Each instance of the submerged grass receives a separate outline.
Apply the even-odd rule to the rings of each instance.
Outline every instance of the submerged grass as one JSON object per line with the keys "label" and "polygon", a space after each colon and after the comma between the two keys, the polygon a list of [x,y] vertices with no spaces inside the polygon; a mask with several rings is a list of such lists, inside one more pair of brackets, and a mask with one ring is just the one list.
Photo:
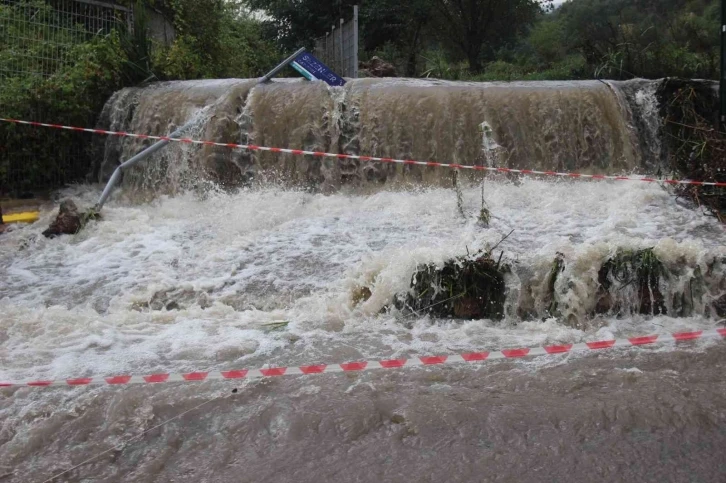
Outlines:
{"label": "submerged grass", "polygon": [[[653,248],[638,250],[620,250],[603,264],[599,271],[598,278],[603,295],[610,295],[615,290],[621,290],[632,285],[636,287],[639,304],[639,314],[666,314],[666,308],[663,295],[660,289],[660,281],[667,277],[667,272],[663,264],[654,252]],[[608,297],[610,302],[601,303],[598,311],[610,312],[620,310],[612,304],[613,297]]]}
{"label": "submerged grass", "polygon": [[438,267],[434,264],[420,265],[412,277],[411,289],[398,304],[400,308],[407,308],[417,313],[421,312],[440,317],[452,317],[465,319],[488,318],[499,320],[504,316],[505,288],[504,276],[505,270],[500,261],[495,261],[488,252],[480,252],[471,256],[457,257],[446,262],[443,267]]}
{"label": "submerged grass", "polygon": [[[726,182],[726,132],[720,128],[718,118],[718,97],[711,82],[679,79],[667,79],[659,90],[664,120],[663,130],[668,151],[670,169],[681,177],[694,180],[707,181]],[[679,185],[675,189],[678,196],[689,199],[722,222],[726,222],[726,189],[721,187],[690,185]]]}
{"label": "submerged grass", "polygon": [[484,318],[500,320],[504,317],[504,306],[506,298],[505,274],[510,271],[510,267],[502,263],[503,251],[496,261],[492,256],[494,249],[511,235],[512,231],[493,248],[446,261],[442,267],[432,264],[426,264],[418,266],[412,277],[410,291],[396,297],[395,304],[397,308],[419,314],[429,314],[438,317],[451,317],[463,319],[477,319]]}

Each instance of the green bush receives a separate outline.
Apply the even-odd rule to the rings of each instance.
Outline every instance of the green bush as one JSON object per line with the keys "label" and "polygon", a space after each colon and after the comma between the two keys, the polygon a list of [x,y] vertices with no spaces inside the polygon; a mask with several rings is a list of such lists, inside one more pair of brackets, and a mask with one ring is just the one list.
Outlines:
{"label": "green bush", "polygon": [[439,49],[428,50],[422,57],[425,62],[425,70],[422,75],[423,77],[432,78],[454,80],[461,80],[469,77],[466,63],[453,63],[449,61],[445,52]]}
{"label": "green bush", "polygon": [[[94,126],[107,99],[118,89],[156,79],[184,79],[234,77],[259,77],[277,63],[280,56],[272,44],[262,39],[259,24],[246,17],[234,3],[217,0],[168,0],[179,33],[174,43],[167,47],[153,43],[149,37],[144,10],[138,1],[131,32],[122,24],[110,33],[95,36],[81,25],[67,25],[68,16],[61,14],[50,4],[42,0],[25,0],[12,5],[0,3],[0,73],[4,74],[0,87],[0,117],[82,126]],[[68,182],[83,179],[90,169],[88,149],[94,138],[91,134],[0,124],[0,193],[56,188]],[[58,59],[57,63],[49,66],[47,58]],[[38,27],[29,32],[29,24]],[[72,63],[60,59],[73,59]]]}
{"label": "green bush", "polygon": [[217,0],[171,0],[177,37],[170,47],[156,46],[154,57],[154,64],[160,77],[166,79],[233,78],[253,78],[262,76],[276,65],[282,56],[273,43],[264,39],[260,23],[252,20],[240,6],[233,2],[221,2]]}
{"label": "green bush", "polygon": [[[8,78],[0,86],[0,102],[3,117],[85,126],[91,124],[109,96],[119,87],[118,83],[126,61],[125,53],[121,47],[119,35],[115,33],[72,48],[67,52],[76,63],[61,67],[52,76],[45,78],[35,76]],[[63,158],[83,156],[89,138],[76,132],[58,131],[5,124],[0,126],[3,150],[0,156],[0,178],[12,183],[13,191],[23,191],[52,186],[82,177],[87,169],[78,165],[78,171],[67,163],[58,162]]]}
{"label": "green bush", "polygon": [[542,62],[548,66],[561,60],[566,56],[566,50],[564,40],[564,34],[562,25],[557,21],[543,20],[531,30],[527,43]]}

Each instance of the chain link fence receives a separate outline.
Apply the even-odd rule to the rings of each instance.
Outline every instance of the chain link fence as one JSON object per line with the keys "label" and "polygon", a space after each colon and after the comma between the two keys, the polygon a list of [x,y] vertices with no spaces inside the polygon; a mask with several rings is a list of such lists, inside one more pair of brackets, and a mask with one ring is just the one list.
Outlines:
{"label": "chain link fence", "polygon": [[341,18],[339,25],[332,27],[332,30],[323,37],[315,39],[314,55],[327,65],[335,72],[343,77],[358,78],[358,49],[359,45],[358,26],[358,6],[353,6],[353,18],[346,22]]}
{"label": "chain link fence", "polygon": [[50,77],[61,67],[74,61],[68,54],[71,47],[88,41],[96,35],[103,35],[120,26],[130,27],[131,17],[131,10],[116,4],[90,0],[0,0],[0,44],[3,48],[1,56],[6,58],[0,64],[0,79],[11,77]]}
{"label": "chain link fence", "polygon": [[[30,89],[49,81],[65,67],[74,64],[73,49],[99,35],[105,35],[118,28],[131,29],[134,14],[131,9],[114,3],[92,0],[0,0],[0,83],[7,86],[21,84]],[[26,146],[9,148],[7,143],[0,139],[0,166],[4,167],[0,172],[0,194],[24,195],[28,191],[43,189],[52,189],[83,178],[87,173],[89,162],[88,146],[92,144],[92,137],[78,133],[50,132],[41,133],[28,127],[22,134],[27,136]],[[39,150],[47,150],[53,146],[55,162],[54,168],[37,176],[31,184],[28,180],[28,175],[36,163]],[[59,119],[50,119],[50,115],[40,101],[28,107],[33,121],[54,123]],[[7,115],[0,104],[0,117]],[[90,126],[96,120],[89,118],[87,122]]]}

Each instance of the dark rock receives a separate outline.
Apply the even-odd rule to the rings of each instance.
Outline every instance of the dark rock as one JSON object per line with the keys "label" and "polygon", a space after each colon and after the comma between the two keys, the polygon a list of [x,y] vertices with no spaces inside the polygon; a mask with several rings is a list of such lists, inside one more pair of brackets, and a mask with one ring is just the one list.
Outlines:
{"label": "dark rock", "polygon": [[358,305],[370,299],[372,293],[369,287],[359,287],[354,290],[352,296],[352,301],[354,306]]}
{"label": "dark rock", "polygon": [[361,62],[361,68],[371,77],[399,77],[395,67],[395,66],[383,60],[376,56],[374,56],[367,62]]}
{"label": "dark rock", "polygon": [[76,233],[83,227],[83,215],[79,212],[75,203],[72,200],[68,199],[61,202],[58,214],[56,218],[51,224],[47,230],[42,233],[46,238],[53,238],[60,235],[67,234],[71,235]]}
{"label": "dark rock", "polygon": [[595,307],[594,312],[597,314],[607,314],[611,313],[614,309],[614,303],[613,299],[612,294],[602,291],[602,285],[600,294],[599,292],[598,300]]}
{"label": "dark rock", "polygon": [[173,311],[186,309],[197,304],[200,308],[205,309],[212,306],[212,301],[206,292],[197,291],[189,289],[177,288],[179,289],[169,289],[156,292],[148,303],[140,304],[136,305],[138,309],[144,308],[148,308],[152,310],[162,310]]}

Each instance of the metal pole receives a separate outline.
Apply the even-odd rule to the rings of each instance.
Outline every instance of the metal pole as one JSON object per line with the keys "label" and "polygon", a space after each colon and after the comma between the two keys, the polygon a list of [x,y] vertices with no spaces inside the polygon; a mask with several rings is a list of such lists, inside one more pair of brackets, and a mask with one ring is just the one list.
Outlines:
{"label": "metal pole", "polygon": [[[155,143],[121,164],[116,168],[104,189],[100,198],[94,208],[94,211],[99,212],[109,197],[114,187],[120,180],[123,171],[137,164],[152,154],[160,150],[172,141],[166,140],[162,140]],[[290,63],[300,54],[305,51],[305,48],[300,48],[293,54],[286,59],[267,74],[258,80],[258,85],[268,81],[281,70]],[[189,122],[178,129],[167,137],[174,139],[180,138],[184,131],[190,127],[194,122]]]}
{"label": "metal pole", "polygon": [[[117,167],[113,173],[106,186],[94,209],[96,212],[100,211],[110,195],[111,191],[119,180],[123,171],[133,166],[150,155],[160,150],[172,141],[166,140],[160,140],[137,154]],[[192,125],[192,123],[187,123],[167,137],[172,138],[179,138],[184,131]]]}
{"label": "metal pole", "polygon": [[358,78],[359,60],[358,56],[359,42],[359,36],[358,32],[359,22],[359,9],[358,5],[354,5],[353,28],[353,40],[352,44],[353,54],[353,67],[352,78]]}
{"label": "metal pole", "polygon": [[307,50],[304,47],[299,49],[293,54],[286,59],[276,67],[260,79],[258,83],[264,83],[268,81],[278,73],[286,66],[290,63],[299,55]]}
{"label": "metal pole", "polygon": [[331,56],[329,65],[332,65],[332,69],[337,72],[339,71],[337,64],[337,36],[336,27],[333,23],[331,30],[331,49],[330,56]]}
{"label": "metal pole", "polygon": [[726,125],[726,0],[721,0],[721,27],[720,31],[721,49],[721,61],[720,84],[720,121],[722,125]]}
{"label": "metal pole", "polygon": [[345,68],[344,61],[343,38],[343,31],[344,19],[339,19],[338,39],[337,52],[338,50],[339,61],[337,69],[337,72],[340,72],[342,75]]}

